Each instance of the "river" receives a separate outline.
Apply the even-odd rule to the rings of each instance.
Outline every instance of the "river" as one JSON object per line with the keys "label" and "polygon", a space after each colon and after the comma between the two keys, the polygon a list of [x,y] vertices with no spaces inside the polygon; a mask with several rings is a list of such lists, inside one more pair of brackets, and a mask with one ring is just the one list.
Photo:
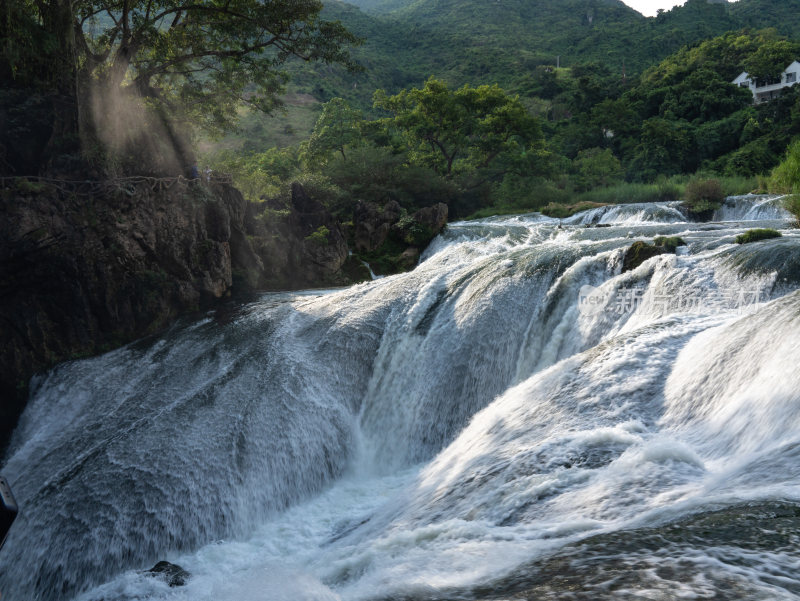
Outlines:
{"label": "river", "polygon": [[[799,599],[800,593],[800,237],[775,197],[731,197],[710,223],[688,223],[674,203],[606,206],[560,221],[536,214],[454,223],[433,242],[414,271],[339,290],[264,295],[250,304],[179,322],[170,331],[95,358],[65,363],[37,379],[3,466],[22,510],[0,555],[0,592],[9,600],[316,601],[474,599]],[[621,274],[623,253],[634,241],[679,235],[687,245]],[[143,571],[165,558],[191,573],[184,586],[174,588]],[[782,238],[738,246],[734,236],[756,226],[781,229]]]}

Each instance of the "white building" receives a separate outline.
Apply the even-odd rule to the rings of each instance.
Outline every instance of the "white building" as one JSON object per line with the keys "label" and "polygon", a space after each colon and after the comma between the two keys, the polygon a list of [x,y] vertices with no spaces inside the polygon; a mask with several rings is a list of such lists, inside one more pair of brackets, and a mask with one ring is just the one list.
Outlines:
{"label": "white building", "polygon": [[748,73],[742,72],[732,83],[741,87],[745,87],[750,89],[753,95],[755,104],[768,101],[776,97],[783,88],[790,87],[796,84],[800,79],[800,62],[794,61],[782,72],[780,81],[761,85],[762,83],[755,80],[749,77]]}

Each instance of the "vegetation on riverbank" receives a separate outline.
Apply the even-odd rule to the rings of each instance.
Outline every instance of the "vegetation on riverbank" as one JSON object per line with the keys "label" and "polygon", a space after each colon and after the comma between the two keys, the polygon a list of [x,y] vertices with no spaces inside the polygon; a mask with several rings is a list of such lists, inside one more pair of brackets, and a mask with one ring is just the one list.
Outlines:
{"label": "vegetation on riverbank", "polygon": [[[568,68],[534,71],[538,82],[524,99],[494,86],[452,88],[442,80],[432,78],[422,86],[408,88],[393,96],[379,90],[369,107],[337,97],[322,105],[322,114],[306,139],[290,147],[242,154],[210,151],[204,158],[216,169],[232,171],[241,187],[260,191],[259,197],[269,198],[288,186],[286,166],[291,165],[291,178],[304,178],[320,184],[338,212],[346,212],[355,200],[396,201],[413,208],[427,201],[447,203],[452,219],[541,210],[553,216],[566,216],[583,207],[617,203],[683,200],[690,214],[709,216],[725,196],[766,190],[766,180],[759,179],[776,166],[790,141],[800,132],[800,86],[787,89],[774,101],[753,106],[751,93],[727,83],[745,66],[765,74],[782,71],[789,57],[800,53],[800,45],[771,31],[730,33],[682,50],[625,83],[601,64],[575,64]],[[502,152],[490,150],[479,137],[488,133],[465,129],[474,146],[450,160],[446,143],[432,127],[434,117],[456,132],[466,124],[449,121],[455,97],[488,89],[516,112],[515,121],[504,115],[505,132],[491,132],[495,137],[506,136]],[[467,120],[473,125],[493,119],[488,107],[472,106]],[[491,165],[480,160],[491,156]]]}

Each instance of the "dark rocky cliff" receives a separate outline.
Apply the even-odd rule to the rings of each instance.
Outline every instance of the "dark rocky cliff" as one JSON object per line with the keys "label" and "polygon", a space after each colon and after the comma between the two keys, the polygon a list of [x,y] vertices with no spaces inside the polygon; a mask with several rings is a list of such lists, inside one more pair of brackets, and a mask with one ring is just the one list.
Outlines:
{"label": "dark rocky cliff", "polygon": [[181,314],[210,307],[237,291],[291,289],[349,284],[369,277],[359,260],[349,256],[347,241],[356,229],[360,240],[366,228],[394,233],[396,240],[390,252],[407,254],[403,269],[413,268],[421,248],[445,225],[448,207],[441,204],[404,217],[395,206],[379,212],[372,206],[354,212],[355,224],[346,231],[327,209],[295,183],[289,203],[276,207],[248,203],[234,187],[219,181],[207,182],[139,177],[101,182],[71,182],[9,178],[0,180],[0,400],[0,449],[4,448],[28,396],[28,384],[32,375],[62,361],[100,353],[160,330]]}

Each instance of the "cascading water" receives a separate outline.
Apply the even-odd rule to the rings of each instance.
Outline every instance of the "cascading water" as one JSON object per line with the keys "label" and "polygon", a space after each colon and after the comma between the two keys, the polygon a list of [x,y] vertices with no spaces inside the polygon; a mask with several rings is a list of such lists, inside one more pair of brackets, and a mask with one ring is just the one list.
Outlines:
{"label": "cascading water", "polygon": [[[773,198],[741,197],[729,200],[711,224],[686,223],[675,203],[603,207],[560,221],[533,215],[454,224],[430,246],[417,270],[339,291],[267,296],[228,315],[217,314],[97,358],[64,364],[38,380],[3,467],[23,509],[0,556],[0,590],[6,599],[156,600],[278,600],[570,598],[708,598],[789,599],[800,598],[800,369],[800,239]],[[689,245],[676,255],[657,256],[631,272],[621,273],[622,255],[632,241],[679,234]],[[174,588],[142,571],[161,559],[177,562],[191,573],[185,587]],[[752,227],[781,227],[783,238],[736,246],[735,235]]]}

